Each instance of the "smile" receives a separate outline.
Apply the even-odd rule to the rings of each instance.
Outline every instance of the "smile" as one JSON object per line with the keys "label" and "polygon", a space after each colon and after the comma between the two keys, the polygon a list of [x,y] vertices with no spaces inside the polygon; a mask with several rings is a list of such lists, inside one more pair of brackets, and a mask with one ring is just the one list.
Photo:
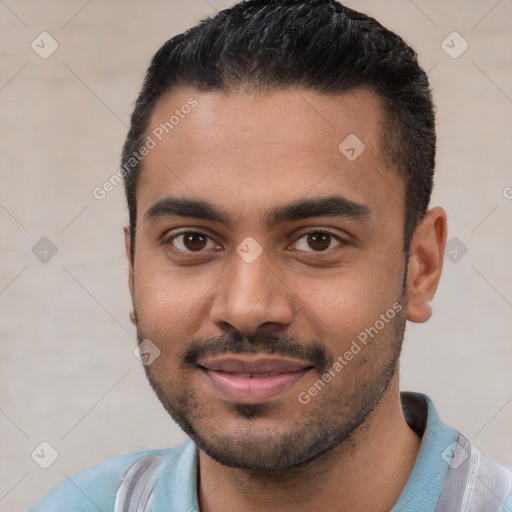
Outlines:
{"label": "smile", "polygon": [[232,402],[248,404],[262,403],[272,399],[290,389],[313,368],[310,363],[293,359],[261,357],[253,358],[234,356],[225,356],[216,358],[206,359],[199,362],[198,366],[218,394],[224,399]]}

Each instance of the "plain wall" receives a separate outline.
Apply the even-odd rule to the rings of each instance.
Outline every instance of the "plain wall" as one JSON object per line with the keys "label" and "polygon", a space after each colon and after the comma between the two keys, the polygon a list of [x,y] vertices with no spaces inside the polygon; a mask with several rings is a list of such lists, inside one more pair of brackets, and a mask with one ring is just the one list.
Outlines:
{"label": "plain wall", "polygon": [[[150,59],[164,41],[230,2],[212,1],[35,1],[0,2],[0,159],[1,165],[0,216],[1,389],[0,396],[0,511],[21,511],[65,477],[129,451],[176,445],[186,439],[152,393],[140,364],[133,355],[136,333],[128,317],[130,306],[122,232],[127,216],[121,184],[100,201],[92,193],[116,172],[131,110]],[[508,1],[358,0],[346,4],[371,15],[396,32],[418,51],[421,63],[429,73],[437,108],[438,138],[437,178],[432,205],[442,205],[449,214],[449,236],[458,261],[446,258],[444,274],[433,305],[433,318],[426,324],[408,326],[401,365],[402,389],[427,393],[434,401],[443,420],[472,439],[481,450],[512,466],[512,320],[512,208],[511,141],[512,81],[511,64],[512,4]],[[30,454],[45,440],[60,456],[46,471],[36,464]],[[58,42],[58,50],[43,60],[30,45],[45,30]],[[470,45],[462,55],[452,59],[441,44],[455,30]],[[43,236],[51,240],[58,252],[45,263],[34,255],[33,248]],[[460,49],[463,40],[450,38],[451,53]]]}

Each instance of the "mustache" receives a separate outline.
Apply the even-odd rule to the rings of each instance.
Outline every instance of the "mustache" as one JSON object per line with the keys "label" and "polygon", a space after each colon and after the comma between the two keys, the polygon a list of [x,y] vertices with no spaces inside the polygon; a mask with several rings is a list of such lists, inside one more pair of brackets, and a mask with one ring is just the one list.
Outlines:
{"label": "mustache", "polygon": [[325,372],[333,365],[333,359],[329,357],[321,344],[315,340],[307,344],[302,343],[295,337],[283,337],[267,333],[246,336],[238,333],[229,333],[216,338],[207,338],[193,341],[188,347],[181,358],[182,365],[195,365],[200,357],[227,354],[273,354],[306,360],[313,366]]}

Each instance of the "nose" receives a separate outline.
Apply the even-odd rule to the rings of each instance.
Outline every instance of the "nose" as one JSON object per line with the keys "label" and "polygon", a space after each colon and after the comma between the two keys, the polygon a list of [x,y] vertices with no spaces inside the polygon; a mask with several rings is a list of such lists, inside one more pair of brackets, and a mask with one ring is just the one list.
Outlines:
{"label": "nose", "polygon": [[230,269],[218,283],[210,313],[210,319],[221,329],[230,331],[236,329],[244,335],[252,334],[262,327],[274,329],[282,328],[290,324],[293,316],[292,299],[293,295],[292,291],[278,274],[278,270],[272,266],[264,251],[256,260],[249,263],[235,253],[230,264]]}

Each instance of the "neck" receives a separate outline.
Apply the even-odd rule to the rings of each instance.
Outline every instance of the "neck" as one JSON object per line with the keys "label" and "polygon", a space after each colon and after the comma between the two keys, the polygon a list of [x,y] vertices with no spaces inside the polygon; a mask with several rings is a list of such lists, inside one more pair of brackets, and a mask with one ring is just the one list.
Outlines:
{"label": "neck", "polygon": [[419,437],[406,423],[401,406],[397,376],[390,384],[378,405],[348,440],[326,454],[303,466],[277,473],[253,472],[222,466],[199,450],[198,498],[201,512],[269,511],[277,512],[290,510],[290,505],[298,504],[305,510],[333,510],[357,512],[371,510],[375,512],[390,510],[398,499],[412,471],[421,441]]}

